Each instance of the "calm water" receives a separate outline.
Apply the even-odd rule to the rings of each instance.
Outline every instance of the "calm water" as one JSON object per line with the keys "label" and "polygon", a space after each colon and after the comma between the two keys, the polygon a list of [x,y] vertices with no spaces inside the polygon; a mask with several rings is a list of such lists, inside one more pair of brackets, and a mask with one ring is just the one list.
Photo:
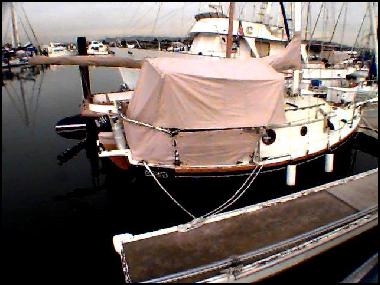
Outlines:
{"label": "calm water", "polygon": [[[2,89],[2,178],[3,276],[8,284],[18,284],[22,282],[80,284],[100,283],[105,284],[124,284],[119,257],[113,250],[112,238],[115,234],[126,233],[138,234],[190,221],[189,219],[151,180],[116,171],[105,161],[100,161],[94,153],[93,145],[90,141],[72,158],[63,164],[58,163],[57,156],[67,149],[79,144],[78,140],[64,138],[56,134],[54,127],[57,121],[65,117],[78,114],[82,95],[82,89],[78,67],[51,67],[34,76],[34,80],[22,79],[5,80]],[[235,207],[244,206],[330,181],[377,167],[377,155],[373,149],[375,142],[362,136],[349,142],[337,152],[334,174],[323,173],[323,159],[316,160],[297,169],[297,187],[285,186],[285,171],[281,170],[271,174],[263,174]],[[214,208],[229,197],[244,181],[243,177],[232,180],[226,179],[212,180],[192,179],[186,183],[165,182],[167,187],[175,192],[179,200],[186,199],[185,206],[198,216]],[[93,92],[118,91],[122,80],[117,68],[90,68],[91,88]]]}

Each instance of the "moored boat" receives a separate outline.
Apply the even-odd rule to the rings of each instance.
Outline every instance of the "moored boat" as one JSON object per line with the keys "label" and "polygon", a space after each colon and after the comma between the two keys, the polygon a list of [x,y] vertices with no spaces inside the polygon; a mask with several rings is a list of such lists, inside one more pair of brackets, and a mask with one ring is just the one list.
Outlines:
{"label": "moored boat", "polygon": [[87,53],[89,55],[107,55],[111,54],[108,45],[101,43],[103,42],[95,41],[91,41],[89,45],[88,44]]}

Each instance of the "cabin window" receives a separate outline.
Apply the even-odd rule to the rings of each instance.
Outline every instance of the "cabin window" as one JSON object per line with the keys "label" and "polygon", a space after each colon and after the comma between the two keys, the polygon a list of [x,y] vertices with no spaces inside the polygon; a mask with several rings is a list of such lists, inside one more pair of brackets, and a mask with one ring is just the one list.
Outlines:
{"label": "cabin window", "polygon": [[306,126],[305,126],[301,127],[301,128],[300,132],[301,136],[305,136],[307,134],[307,130],[308,131]]}
{"label": "cabin window", "polygon": [[263,143],[267,145],[268,145],[272,144],[275,140],[276,138],[276,132],[272,129],[268,129],[262,138]]}

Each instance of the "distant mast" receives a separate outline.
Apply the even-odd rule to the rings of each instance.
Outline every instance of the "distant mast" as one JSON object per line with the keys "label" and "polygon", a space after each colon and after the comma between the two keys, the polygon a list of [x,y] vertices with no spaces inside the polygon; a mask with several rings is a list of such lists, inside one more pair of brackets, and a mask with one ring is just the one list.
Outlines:
{"label": "distant mast", "polygon": [[375,18],[374,8],[375,2],[368,2],[368,7],[370,15],[370,22],[372,37],[374,47],[375,51],[375,57],[376,71],[376,75],[378,79],[378,41],[377,32],[378,28],[377,26],[378,24]]}
{"label": "distant mast", "polygon": [[20,42],[18,33],[16,17],[15,13],[14,4],[12,1],[10,4],[11,11],[12,25],[13,35],[12,42],[12,46],[15,48],[16,48],[20,46]]}
{"label": "distant mast", "polygon": [[229,11],[229,22],[227,39],[226,56],[226,58],[231,58],[232,48],[232,43],[233,35],[232,37],[233,31],[233,24],[234,10],[235,2],[230,2]]}

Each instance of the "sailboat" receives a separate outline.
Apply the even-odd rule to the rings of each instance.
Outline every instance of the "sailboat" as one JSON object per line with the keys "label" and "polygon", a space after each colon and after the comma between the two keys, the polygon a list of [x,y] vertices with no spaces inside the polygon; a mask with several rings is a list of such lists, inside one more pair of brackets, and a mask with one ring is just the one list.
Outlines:
{"label": "sailboat", "polygon": [[[283,50],[288,42],[287,35],[285,32],[285,28],[278,25],[269,25],[270,12],[273,4],[272,2],[262,2],[259,13],[262,17],[256,22],[232,19],[232,24],[233,46],[231,50],[231,56],[234,58],[257,58],[275,54]],[[189,35],[193,40],[190,49],[187,53],[207,56],[226,57],[227,42],[229,22],[229,18],[222,11],[222,6],[219,4],[210,4],[209,8],[214,9],[215,11],[196,14],[195,17],[196,21],[190,30]]]}
{"label": "sailboat", "polygon": [[[120,144],[115,140],[112,144],[108,135],[107,146],[119,144],[118,148],[100,151],[100,156],[124,156],[131,167],[145,168],[150,174],[168,172],[169,176],[209,174],[222,173],[230,175],[246,171],[252,172],[258,169],[290,165],[329,152],[350,137],[356,130],[361,117],[360,104],[347,104],[331,103],[319,98],[285,95],[285,83],[283,75],[277,72],[293,66],[300,66],[300,42],[296,36],[293,43],[289,45],[284,54],[250,61],[223,59],[172,59],[162,58],[148,59],[144,62],[136,88],[127,108],[121,107],[115,122],[124,128],[123,138]],[[99,145],[103,144],[100,137]],[[236,71],[231,75],[230,70]]]}
{"label": "sailboat", "polygon": [[[28,33],[25,28],[25,25],[23,25],[24,29],[29,41],[23,45],[21,44],[20,39],[18,27],[17,23],[18,23],[19,18],[21,22],[21,18],[17,17],[15,7],[15,3],[9,2],[5,8],[8,8],[10,11],[10,15],[12,27],[12,44],[5,44],[2,49],[2,68],[8,68],[22,66],[26,66],[28,63],[28,58],[38,53],[37,48],[35,48],[31,42],[31,38],[29,37]],[[32,31],[34,38],[34,40],[38,45],[38,41],[35,33],[28,19],[25,11],[23,10],[25,17],[29,27]]]}
{"label": "sailboat", "polygon": [[[300,54],[300,23],[293,40],[282,53],[257,59],[206,58],[149,58],[142,61],[115,58],[108,62],[108,66],[118,66],[141,69],[136,88],[127,100],[115,100],[115,109],[110,111],[109,118],[113,131],[99,133],[99,157],[119,158],[123,163],[123,168],[135,168],[154,176],[154,173],[167,173],[166,177],[189,175],[209,175],[213,174],[230,175],[245,173],[253,173],[257,170],[296,165],[298,162],[308,160],[319,155],[328,154],[354,134],[361,119],[361,104],[354,101],[348,102],[331,102],[311,96],[299,96]],[[295,70],[292,91],[286,88],[284,75],[280,73],[291,68]],[[80,56],[73,59],[62,59],[63,64],[79,64]],[[82,58],[89,64],[101,65],[100,61]],[[230,29],[227,41],[232,48],[232,29]]]}
{"label": "sailboat", "polygon": [[39,98],[44,78],[44,72],[37,66],[30,68],[23,67],[12,68],[12,72],[3,71],[3,79],[4,97],[8,97],[15,110],[15,114],[18,114],[21,122],[27,127],[34,126],[36,122]]}
{"label": "sailboat", "polygon": [[[370,2],[367,3],[367,9],[364,15],[354,44],[350,51],[339,51],[339,45],[331,43],[344,7],[346,14],[349,3],[342,3],[341,8],[330,38],[330,41],[326,43],[315,41],[314,45],[313,35],[323,8],[327,11],[325,1],[321,5],[314,29],[310,36],[309,40],[306,41],[306,34],[304,41],[308,43],[301,46],[303,58],[305,62],[302,72],[302,86],[303,88],[301,92],[305,95],[313,95],[324,96],[328,98],[335,97],[337,93],[342,93],[344,97],[353,97],[354,94],[362,94],[372,95],[377,93],[377,83],[373,80],[368,80],[370,76],[369,68],[365,67],[363,62],[359,60],[358,52],[353,50],[357,45],[358,39],[362,32],[363,23],[366,18],[368,13],[373,9]],[[313,60],[309,60],[311,54],[316,58]],[[375,36],[376,32],[370,32]],[[356,63],[357,59],[360,64]],[[378,44],[374,44],[375,48]],[[374,19],[369,22],[374,22]],[[325,30],[329,30],[327,27]]]}

